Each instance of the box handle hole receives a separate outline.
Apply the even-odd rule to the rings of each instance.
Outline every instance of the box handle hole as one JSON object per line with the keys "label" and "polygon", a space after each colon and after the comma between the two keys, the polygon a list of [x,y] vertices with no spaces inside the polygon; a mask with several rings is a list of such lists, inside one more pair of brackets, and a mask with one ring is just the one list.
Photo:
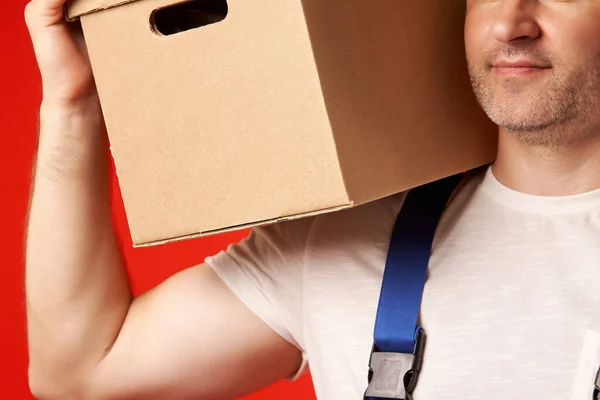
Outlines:
{"label": "box handle hole", "polygon": [[167,36],[219,22],[226,18],[228,11],[227,0],[193,0],[173,5],[153,11],[150,20],[153,31],[157,34],[163,36]]}

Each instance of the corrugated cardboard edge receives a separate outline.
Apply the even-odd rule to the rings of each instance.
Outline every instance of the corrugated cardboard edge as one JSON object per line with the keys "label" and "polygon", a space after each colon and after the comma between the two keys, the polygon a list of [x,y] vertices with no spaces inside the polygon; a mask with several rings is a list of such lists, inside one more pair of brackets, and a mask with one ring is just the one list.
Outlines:
{"label": "corrugated cardboard edge", "polygon": [[235,231],[262,225],[278,223],[303,218],[315,216],[332,212],[340,211],[345,209],[352,208],[355,204],[352,202],[347,204],[304,213],[252,222],[209,231],[208,231],[160,240],[141,243],[134,243],[133,248],[139,248],[148,247],[175,242],[207,236]]}
{"label": "corrugated cardboard edge", "polygon": [[100,11],[123,5],[138,0],[67,0],[64,6],[64,14],[67,21],[76,21],[79,17]]}
{"label": "corrugated cardboard edge", "polygon": [[353,200],[355,206],[359,206],[391,196],[399,193],[406,192],[425,185],[457,174],[466,173],[488,166],[495,161],[495,152],[494,156],[490,156],[487,160],[478,162],[472,167],[466,168],[461,168],[444,171],[443,173],[430,174],[424,181],[417,183],[413,182],[400,186],[396,189],[385,191],[382,192],[375,197],[367,197],[359,193],[355,193]]}

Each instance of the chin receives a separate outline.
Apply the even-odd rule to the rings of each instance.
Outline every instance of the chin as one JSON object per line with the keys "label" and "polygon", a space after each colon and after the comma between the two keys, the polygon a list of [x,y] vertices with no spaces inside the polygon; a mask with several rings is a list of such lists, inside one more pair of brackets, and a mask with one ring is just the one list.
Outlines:
{"label": "chin", "polygon": [[515,102],[510,104],[506,104],[502,106],[489,108],[485,110],[491,120],[500,127],[512,132],[538,132],[546,129],[552,125],[553,121],[547,114],[541,113],[542,107],[536,108],[526,104],[522,104]]}

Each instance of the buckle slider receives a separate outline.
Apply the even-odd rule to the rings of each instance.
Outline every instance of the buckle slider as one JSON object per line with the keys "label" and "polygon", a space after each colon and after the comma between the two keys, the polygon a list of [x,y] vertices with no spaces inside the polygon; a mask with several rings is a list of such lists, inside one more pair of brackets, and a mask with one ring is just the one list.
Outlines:
{"label": "buckle slider", "polygon": [[421,328],[417,334],[415,349],[413,354],[385,352],[379,352],[374,344],[371,354],[369,365],[368,386],[364,395],[364,400],[373,399],[383,399],[412,400],[412,394],[416,386],[420,371],[422,366],[425,343],[425,333]]}

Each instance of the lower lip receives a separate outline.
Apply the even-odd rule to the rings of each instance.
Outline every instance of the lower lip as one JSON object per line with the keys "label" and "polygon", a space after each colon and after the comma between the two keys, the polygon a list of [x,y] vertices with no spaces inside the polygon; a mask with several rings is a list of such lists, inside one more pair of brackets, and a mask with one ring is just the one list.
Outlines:
{"label": "lower lip", "polygon": [[493,67],[493,69],[497,75],[507,77],[519,77],[532,76],[544,73],[551,68],[545,68],[523,67]]}

